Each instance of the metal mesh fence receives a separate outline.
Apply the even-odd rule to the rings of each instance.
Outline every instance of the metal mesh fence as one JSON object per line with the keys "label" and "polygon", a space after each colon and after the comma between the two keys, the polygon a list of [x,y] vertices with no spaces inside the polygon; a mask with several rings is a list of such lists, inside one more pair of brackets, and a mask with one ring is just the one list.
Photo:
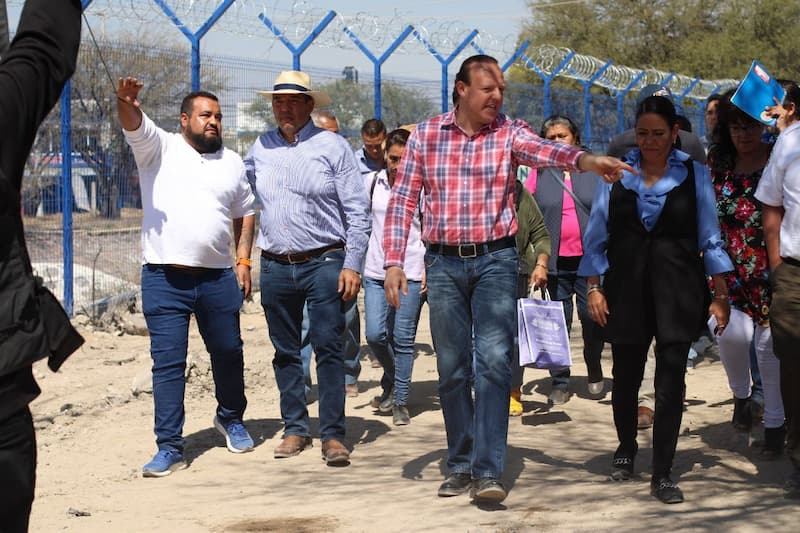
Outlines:
{"label": "metal mesh fence", "polygon": [[[71,83],[72,194],[73,247],[67,246],[63,229],[61,163],[61,123],[58,105],[42,126],[27,167],[22,196],[26,235],[35,269],[59,297],[63,294],[65,251],[74,271],[74,311],[92,314],[111,298],[137,290],[140,277],[140,227],[142,214],[136,166],[117,123],[115,87],[102,67],[96,48],[90,43],[83,44],[78,69]],[[271,114],[267,101],[254,92],[271,86],[279,72],[292,67],[248,59],[203,55],[201,66],[202,88],[218,94],[222,105],[225,145],[244,155],[259,134],[271,125]],[[133,75],[146,82],[140,95],[143,109],[161,128],[178,132],[180,99],[191,90],[189,45],[163,49],[123,43],[101,43],[101,49],[112,78]],[[441,82],[385,77],[383,83],[382,115],[390,129],[401,123],[418,122],[439,110]],[[345,80],[347,73],[340,69],[312,69],[308,69],[316,87],[325,86],[338,91],[346,84],[356,85],[338,94],[335,110],[340,116],[343,134],[350,137],[354,146],[360,146],[359,129],[362,122],[372,116],[372,83]],[[582,141],[592,149],[601,153],[618,126],[616,99],[603,93],[591,96],[591,135]],[[543,86],[511,84],[506,92],[505,111],[512,117],[526,119],[536,130],[544,119]],[[551,112],[569,115],[583,128],[583,92],[553,85],[550,96]],[[386,98],[388,86],[407,91],[396,98]],[[626,102],[626,118],[632,114],[633,99]],[[186,191],[188,201],[192,191]]]}

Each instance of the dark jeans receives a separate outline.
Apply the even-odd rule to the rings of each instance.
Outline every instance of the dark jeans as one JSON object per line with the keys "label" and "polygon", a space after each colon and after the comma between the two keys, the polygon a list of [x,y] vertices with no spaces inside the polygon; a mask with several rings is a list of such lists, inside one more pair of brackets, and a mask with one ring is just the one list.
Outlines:
{"label": "dark jeans", "polygon": [[344,303],[345,323],[345,328],[342,336],[344,365],[345,371],[345,383],[349,385],[357,384],[361,369],[361,326],[360,315],[357,303],[358,299],[356,296]]}
{"label": "dark jeans", "polygon": [[[573,315],[573,294],[577,302],[578,315],[582,328],[583,350],[583,356],[587,369],[589,382],[597,382],[602,380],[601,358],[604,342],[600,337],[596,325],[589,315],[587,304],[587,292],[586,279],[577,275],[577,271],[569,270],[558,270],[554,275],[548,274],[548,290],[552,299],[563,302],[567,329],[570,333]],[[568,389],[571,372],[569,366],[559,369],[550,369],[553,389]]]}
{"label": "dark jeans", "polygon": [[243,364],[243,345],[240,334],[240,311],[243,300],[243,294],[232,269],[185,269],[149,264],[142,268],[142,299],[143,311],[150,334],[155,423],[158,450],[183,450],[184,442],[182,431],[185,419],[184,402],[186,360],[190,317],[194,313],[200,334],[210,355],[218,405],[216,413],[223,422],[242,420],[247,403],[244,391]]}
{"label": "dark jeans", "polygon": [[0,530],[4,533],[23,533],[28,531],[29,517],[34,496],[37,453],[35,434],[30,410],[26,407],[0,422]]}
{"label": "dark jeans", "polygon": [[[657,343],[655,353],[656,364],[655,379],[655,413],[653,429],[653,458],[652,473],[654,477],[668,476],[671,470],[681,423],[685,385],[684,379],[690,342],[669,344]],[[641,344],[612,344],[613,368],[612,406],[614,420],[621,449],[629,453],[636,450],[638,393],[643,374],[650,342]]]}
{"label": "dark jeans", "polygon": [[302,264],[286,264],[261,256],[261,302],[265,312],[270,338],[275,350],[273,364],[277,384],[281,394],[280,405],[286,435],[310,436],[310,425],[305,396],[303,366],[300,353],[303,307],[307,302],[310,325],[310,342],[314,347],[319,395],[319,425],[322,442],[332,439],[344,440],[345,434],[345,377],[342,336],[345,326],[344,304],[338,291],[338,279],[343,266],[345,252],[337,249]]}
{"label": "dark jeans", "polygon": [[800,351],[798,347],[800,343],[800,266],[784,262],[772,272],[772,300],[770,308],[770,322],[773,344],[773,350],[780,363],[780,380],[781,392],[787,424],[787,450],[792,463],[796,469],[800,469]]}
{"label": "dark jeans", "polygon": [[462,258],[429,252],[425,255],[431,332],[436,352],[439,377],[438,388],[447,437],[448,453],[447,472],[471,474],[475,478],[502,476],[507,446],[508,411],[514,339],[517,330],[515,297],[518,262],[518,255],[515,246],[472,258]]}

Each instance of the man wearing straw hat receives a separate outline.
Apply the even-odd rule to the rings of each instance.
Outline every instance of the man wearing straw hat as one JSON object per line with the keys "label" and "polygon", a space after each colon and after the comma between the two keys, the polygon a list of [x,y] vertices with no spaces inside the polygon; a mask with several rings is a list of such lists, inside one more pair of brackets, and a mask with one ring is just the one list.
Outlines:
{"label": "man wearing straw hat", "polygon": [[262,305],[265,311],[270,338],[275,350],[273,364],[280,393],[281,415],[285,425],[284,437],[274,451],[275,458],[285,458],[297,455],[312,444],[305,394],[300,347],[303,306],[307,301],[311,325],[311,342],[315,349],[319,400],[319,427],[323,458],[330,466],[344,466],[350,463],[350,453],[345,444],[345,374],[341,336],[345,326],[344,303],[357,295],[361,285],[360,269],[367,247],[370,229],[369,206],[358,166],[350,146],[344,138],[314,125],[310,115],[315,108],[329,105],[331,100],[325,93],[312,90],[310,77],[301,71],[285,71],[278,76],[272,89],[257,93],[271,99],[277,128],[261,134],[245,158],[248,175],[262,206],[257,244],[262,251],[260,284]]}

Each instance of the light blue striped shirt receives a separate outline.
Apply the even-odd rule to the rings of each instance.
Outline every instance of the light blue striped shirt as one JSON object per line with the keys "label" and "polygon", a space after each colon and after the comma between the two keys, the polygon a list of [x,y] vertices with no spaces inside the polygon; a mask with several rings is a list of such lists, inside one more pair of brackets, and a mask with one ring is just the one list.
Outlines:
{"label": "light blue striped shirt", "polygon": [[261,249],[276,254],[295,253],[317,249],[340,242],[346,242],[346,255],[343,268],[361,271],[368,243],[371,225],[367,196],[360,171],[352,150],[343,137],[313,125],[311,119],[297,134],[295,143],[288,143],[277,129],[261,134],[244,159],[249,180],[261,205],[259,232],[256,245]]}

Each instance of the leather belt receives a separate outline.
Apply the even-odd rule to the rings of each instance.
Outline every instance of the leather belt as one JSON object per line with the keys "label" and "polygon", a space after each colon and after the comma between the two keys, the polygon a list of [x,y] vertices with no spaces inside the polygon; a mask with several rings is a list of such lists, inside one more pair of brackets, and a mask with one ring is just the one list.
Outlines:
{"label": "leather belt", "polygon": [[781,257],[782,261],[788,264],[796,267],[800,267],[800,261],[790,257]]}
{"label": "leather belt", "polygon": [[481,243],[470,243],[455,245],[450,245],[435,243],[427,243],[427,250],[430,252],[450,256],[455,256],[463,258],[473,258],[504,249],[514,247],[516,243],[515,237],[506,237],[497,240]]}
{"label": "leather belt", "polygon": [[307,251],[288,254],[277,254],[266,251],[261,251],[261,256],[264,258],[286,264],[300,264],[305,263],[326,253],[331,251],[342,250],[346,249],[344,243],[339,242],[335,244]]}

